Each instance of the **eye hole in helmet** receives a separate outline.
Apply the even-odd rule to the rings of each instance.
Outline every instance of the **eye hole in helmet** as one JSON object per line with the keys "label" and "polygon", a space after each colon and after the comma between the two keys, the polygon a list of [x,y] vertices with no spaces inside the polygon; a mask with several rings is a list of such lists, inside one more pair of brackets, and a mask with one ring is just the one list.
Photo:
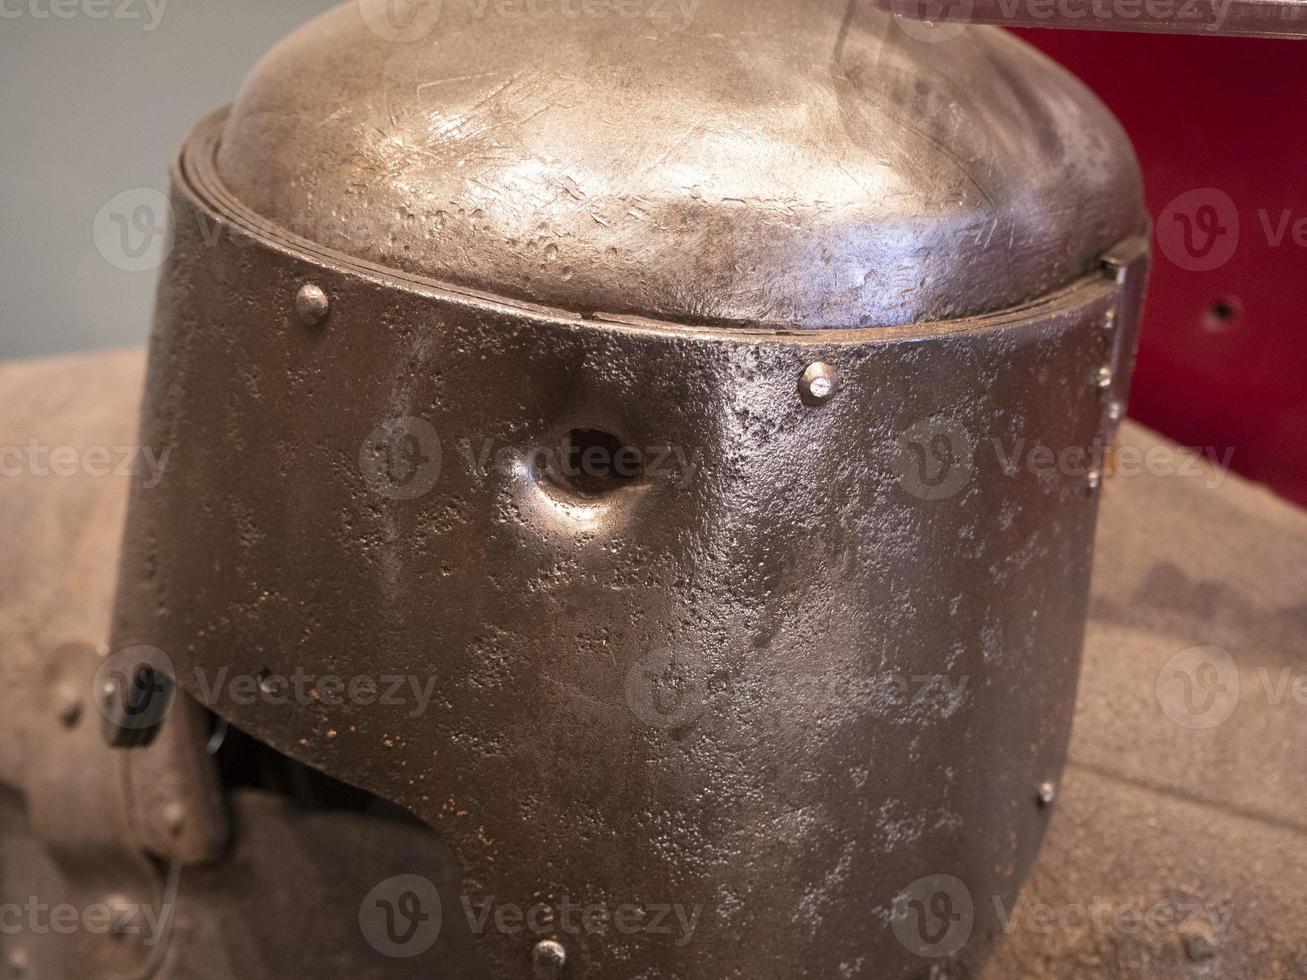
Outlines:
{"label": "eye hole in helmet", "polygon": [[551,455],[545,474],[549,480],[564,490],[586,497],[600,496],[632,484],[644,476],[644,463],[642,451],[611,432],[590,428],[573,428],[564,434],[556,452]]}

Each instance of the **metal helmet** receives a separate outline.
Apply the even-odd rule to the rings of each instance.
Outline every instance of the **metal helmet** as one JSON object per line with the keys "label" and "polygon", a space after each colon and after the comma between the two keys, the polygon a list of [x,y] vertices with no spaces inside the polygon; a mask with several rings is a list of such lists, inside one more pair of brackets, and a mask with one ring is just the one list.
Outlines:
{"label": "metal helmet", "polygon": [[[158,484],[133,490],[113,645],[163,650],[183,691],[275,750],[413,811],[458,853],[469,907],[531,909],[536,929],[483,929],[469,977],[700,980],[916,976],[935,963],[978,964],[1036,854],[1066,750],[1085,619],[1102,450],[1124,409],[1146,262],[1146,223],[1136,162],[1121,128],[1081,84],[1009,33],[976,27],[944,42],[859,2],[784,0],[497,5],[362,0],[330,12],[282,42],[255,70],[234,104],[197,127],[174,168],[175,243],[161,285],[143,415],[143,443],[170,460]],[[349,684],[358,677],[430,680],[430,702]],[[215,677],[258,678],[254,696],[238,697]]]}

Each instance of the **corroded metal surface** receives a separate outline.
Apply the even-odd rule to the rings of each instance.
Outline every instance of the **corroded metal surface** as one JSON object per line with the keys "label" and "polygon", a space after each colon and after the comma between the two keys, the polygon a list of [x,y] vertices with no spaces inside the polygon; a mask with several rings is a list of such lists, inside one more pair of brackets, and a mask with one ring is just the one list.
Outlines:
{"label": "corroded metal surface", "polygon": [[[217,858],[221,837],[200,701],[302,782],[316,769],[412,811],[452,849],[463,881],[441,904],[472,909],[477,958],[408,944],[433,928],[431,881],[360,897],[358,924],[379,957],[438,963],[444,975],[517,980],[704,980],[914,976],[928,959],[977,970],[1000,929],[993,907],[942,908],[946,923],[968,919],[967,934],[946,949],[919,926],[940,904],[912,884],[938,874],[1011,902],[1036,855],[1063,767],[1083,632],[1101,466],[1090,462],[1122,415],[1147,258],[1137,166],[1118,126],[1077,82],[999,31],[978,31],[946,50],[913,42],[885,16],[856,3],[709,0],[680,28],[603,18],[483,19],[449,5],[428,37],[389,37],[370,0],[329,14],[287,40],[257,70],[230,112],[213,115],[189,140],[175,177],[175,239],[163,279],[142,415],[143,450],[167,466],[134,486],[104,681],[92,685],[118,747],[105,805],[128,814],[104,842],[111,857]],[[148,692],[170,675],[185,693],[155,731]],[[31,799],[59,799],[58,768],[17,777]],[[184,778],[137,778],[153,759]]]}
{"label": "corroded metal surface", "polygon": [[[921,961],[902,941],[903,885],[938,867],[1011,897],[1032,861],[1046,821],[1037,790],[1062,769],[1085,613],[1097,491],[1085,472],[1011,467],[993,446],[1018,440],[1058,456],[1108,439],[1133,332],[1135,285],[1099,269],[1032,304],[988,317],[911,327],[803,332],[593,319],[454,291],[350,261],[264,225],[257,235],[211,165],[217,118],[196,133],[177,176],[177,239],[161,292],[141,439],[171,464],[156,488],[137,488],[128,527],[114,647],[145,644],[168,652],[183,689],[280,752],[410,808],[459,854],[471,900],[494,909],[545,906],[574,978],[907,976]],[[570,479],[536,451],[599,433],[649,461],[634,478]],[[611,909],[677,908],[682,929],[569,930],[560,919],[573,903]],[[434,698],[361,703],[321,692],[318,680],[359,674],[410,679]],[[535,937],[489,927],[478,938],[491,976],[530,977]],[[242,698],[213,681],[227,673],[280,687],[297,675],[310,679],[308,699]],[[955,952],[959,964],[983,960],[993,926],[980,908],[975,940]],[[330,298],[326,320],[307,324],[296,310],[306,284]],[[828,365],[827,385],[814,388],[813,363]]]}
{"label": "corroded metal surface", "polygon": [[[1288,688],[1275,704],[1263,696],[1259,669],[1307,674],[1302,583],[1307,580],[1307,517],[1233,476],[1203,470],[1187,475],[1124,475],[1120,467],[1105,480],[1085,662],[1067,773],[1058,791],[1048,838],[986,976],[1132,980],[1140,977],[1296,980],[1307,968],[1302,922],[1307,915],[1307,846],[1301,821],[1303,706]],[[236,793],[232,802],[239,832],[234,852],[221,865],[182,874],[164,979],[276,978],[298,972],[371,978],[466,975],[457,879],[446,852],[390,823],[317,813]],[[25,474],[0,481],[4,533],[23,563],[9,565],[13,586],[0,593],[0,613],[11,626],[0,638],[0,662],[12,682],[45,673],[58,644],[30,656],[28,641],[44,637],[75,638],[108,624],[118,531],[128,486],[122,478]],[[0,367],[0,445],[130,446],[145,359],[134,352]],[[388,876],[415,871],[435,881],[452,916],[432,960],[394,961],[365,943],[356,920],[363,895]],[[1223,725],[1197,730],[1180,727],[1157,706],[1156,682],[1167,659],[1195,643],[1216,643],[1233,652],[1244,670],[1243,701]],[[0,798],[0,895],[6,904],[68,897],[59,869],[32,835],[16,800]],[[84,980],[88,973],[67,961],[69,937],[7,928],[0,936],[0,956],[47,980]],[[32,746],[46,704],[10,685],[0,688],[0,747]],[[1176,446],[1126,424],[1120,453],[1158,453],[1171,462],[1188,459]],[[921,959],[919,975],[928,976],[933,960]],[[39,595],[21,584],[41,580]]]}

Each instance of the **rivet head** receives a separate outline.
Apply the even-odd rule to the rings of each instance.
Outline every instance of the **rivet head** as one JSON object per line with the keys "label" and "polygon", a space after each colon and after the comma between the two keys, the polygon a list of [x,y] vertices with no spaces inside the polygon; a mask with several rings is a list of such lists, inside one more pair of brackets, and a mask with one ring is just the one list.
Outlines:
{"label": "rivet head", "polygon": [[1090,490],[1096,490],[1100,488],[1102,483],[1102,471],[1096,468],[1091,468],[1087,474],[1087,484]]}
{"label": "rivet head", "polygon": [[1056,798],[1057,794],[1057,785],[1051,781],[1044,781],[1039,787],[1037,797],[1038,802],[1041,807],[1048,807],[1052,805]]}
{"label": "rivet head", "polygon": [[55,690],[55,711],[57,719],[66,727],[73,727],[81,717],[83,704],[81,694],[73,685],[62,684]]}
{"label": "rivet head", "polygon": [[324,291],[318,286],[314,284],[306,284],[299,291],[295,299],[296,316],[300,323],[306,326],[315,326],[321,324],[328,316],[330,312],[330,300]]}
{"label": "rivet head", "polygon": [[1093,384],[1097,387],[1105,389],[1111,386],[1113,379],[1113,372],[1110,366],[1102,366],[1094,374],[1092,378]]}
{"label": "rivet head", "polygon": [[185,827],[186,817],[186,811],[184,805],[176,801],[172,801],[164,805],[161,812],[161,820],[164,828],[170,836],[180,836]]}
{"label": "rivet head", "polygon": [[116,939],[121,940],[131,935],[131,917],[138,907],[125,895],[116,893],[106,897],[102,904],[108,908],[112,917],[111,935]]}
{"label": "rivet head", "polygon": [[555,940],[542,940],[535,945],[532,952],[532,962],[535,975],[540,980],[557,980],[562,974],[563,969],[567,961],[567,954],[565,948]]}
{"label": "rivet head", "polygon": [[1124,405],[1119,401],[1114,401],[1109,405],[1108,412],[1108,416],[1111,421],[1116,422],[1121,420],[1124,414]]}
{"label": "rivet head", "polygon": [[16,977],[25,976],[31,961],[27,951],[22,948],[16,947],[9,950],[6,959],[6,963],[11,974]]}
{"label": "rivet head", "polygon": [[809,405],[823,405],[832,399],[839,389],[840,384],[838,374],[832,366],[824,362],[818,361],[809,365],[802,374],[799,385],[800,394],[804,402]]}

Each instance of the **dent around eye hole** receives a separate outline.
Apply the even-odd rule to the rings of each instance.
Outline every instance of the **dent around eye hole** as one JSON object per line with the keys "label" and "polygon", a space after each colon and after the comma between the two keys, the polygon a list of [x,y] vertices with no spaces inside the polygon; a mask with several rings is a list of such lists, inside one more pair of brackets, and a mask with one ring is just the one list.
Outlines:
{"label": "dent around eye hole", "polygon": [[576,428],[565,433],[555,453],[551,454],[544,474],[550,482],[569,492],[589,497],[599,496],[631,484],[643,475],[644,463],[641,451],[610,432],[588,428]]}

